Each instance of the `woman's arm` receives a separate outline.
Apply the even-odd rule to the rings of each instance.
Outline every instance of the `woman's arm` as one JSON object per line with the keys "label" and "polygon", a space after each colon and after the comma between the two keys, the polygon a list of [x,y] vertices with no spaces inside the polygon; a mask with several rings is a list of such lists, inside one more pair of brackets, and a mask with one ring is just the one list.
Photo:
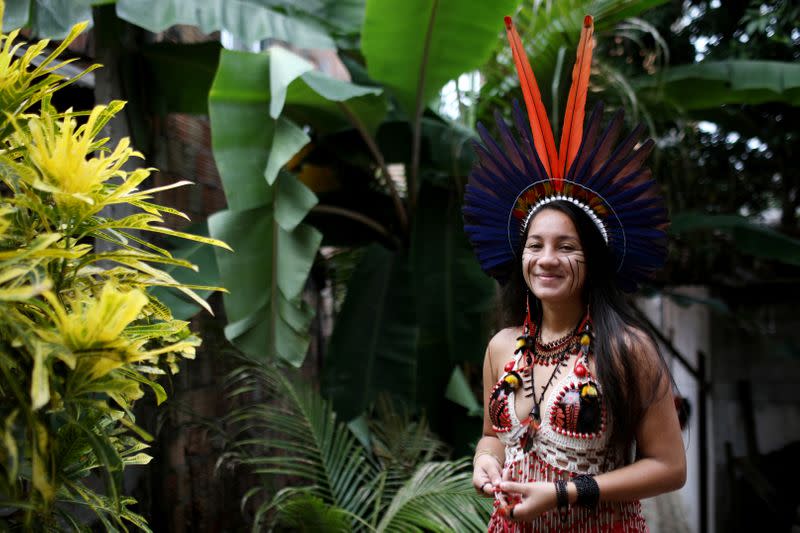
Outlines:
{"label": "woman's arm", "polygon": [[499,332],[489,343],[486,350],[483,368],[483,403],[484,407],[483,426],[483,436],[478,442],[473,463],[474,468],[473,477],[473,484],[476,489],[486,495],[494,495],[494,489],[501,483],[502,470],[505,454],[505,447],[496,436],[488,413],[489,409],[488,403],[492,388],[498,379],[492,355],[493,344],[497,344]]}
{"label": "woman's arm", "polygon": [[[634,463],[594,477],[598,485],[601,501],[630,501],[649,497],[681,488],[686,480],[686,463],[684,447],[672,393],[671,382],[666,372],[660,373],[654,371],[661,363],[652,341],[644,333],[637,332],[634,336],[636,345],[633,352],[639,361],[638,384],[642,391],[641,398],[651,397],[652,387],[656,387],[655,401],[646,409],[636,431],[637,459]],[[530,520],[557,506],[554,483],[504,483],[500,484],[502,490],[523,495],[523,501],[514,508],[514,519]],[[567,486],[569,502],[573,504],[577,502],[577,489],[572,481]]]}
{"label": "woman's arm", "polygon": [[[594,477],[600,490],[600,498],[604,501],[627,501],[645,498],[679,489],[684,485],[686,477],[686,457],[670,382],[668,376],[664,374],[658,386],[657,400],[646,410],[636,433],[637,451],[637,460],[631,464]],[[571,504],[577,502],[577,493],[574,483],[568,483],[568,493]]]}

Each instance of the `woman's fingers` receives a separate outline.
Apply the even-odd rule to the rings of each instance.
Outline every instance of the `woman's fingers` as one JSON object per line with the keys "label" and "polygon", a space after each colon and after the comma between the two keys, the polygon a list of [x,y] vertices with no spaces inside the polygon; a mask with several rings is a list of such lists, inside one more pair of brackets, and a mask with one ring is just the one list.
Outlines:
{"label": "woman's fingers", "polygon": [[504,481],[499,485],[502,491],[511,493],[520,494],[524,495],[528,493],[530,485],[525,483],[520,483],[508,481]]}
{"label": "woman's fingers", "polygon": [[516,521],[530,521],[537,517],[533,512],[534,508],[533,502],[528,499],[524,499],[515,505],[510,506],[508,509],[507,516]]}
{"label": "woman's fingers", "polygon": [[478,472],[476,471],[473,477],[473,486],[477,492],[486,494],[485,488],[491,486],[492,484],[485,472]]}
{"label": "woman's fingers", "polygon": [[489,479],[492,483],[493,487],[498,487],[502,481],[502,474],[500,469],[497,465],[493,465],[485,470]]}

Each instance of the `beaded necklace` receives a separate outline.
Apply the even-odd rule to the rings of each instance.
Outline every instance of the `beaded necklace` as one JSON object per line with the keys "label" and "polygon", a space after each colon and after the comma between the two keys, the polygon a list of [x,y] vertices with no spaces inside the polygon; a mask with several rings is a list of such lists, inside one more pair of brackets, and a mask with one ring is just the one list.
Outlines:
{"label": "beaded necklace", "polygon": [[[529,427],[520,442],[527,453],[532,445],[533,437],[541,426],[541,413],[540,406],[548,389],[560,372],[562,368],[568,366],[568,359],[575,353],[581,353],[575,369],[578,375],[586,373],[585,367],[580,360],[585,359],[588,364],[589,315],[572,331],[566,335],[549,343],[541,343],[541,328],[536,328],[529,318],[524,322],[523,335],[517,339],[517,348],[514,353],[522,351],[524,355],[525,365],[521,370],[524,377],[530,377],[529,385],[523,383],[523,387],[526,392],[526,397],[533,397],[534,402],[528,417],[522,422]],[[535,374],[533,370],[534,365],[554,367],[547,382],[537,397],[535,393]],[[532,327],[535,331],[534,335],[530,335]]]}

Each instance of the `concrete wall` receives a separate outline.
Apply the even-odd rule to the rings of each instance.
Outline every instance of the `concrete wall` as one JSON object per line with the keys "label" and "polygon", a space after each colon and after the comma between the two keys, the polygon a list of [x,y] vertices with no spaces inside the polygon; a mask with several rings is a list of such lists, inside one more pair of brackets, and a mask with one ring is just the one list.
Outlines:
{"label": "concrete wall", "polygon": [[[796,302],[800,287],[766,285],[761,287],[743,289],[726,295],[726,300],[732,301],[733,316],[714,316],[712,322],[712,343],[714,347],[714,416],[710,421],[714,434],[714,452],[717,458],[716,475],[719,490],[715,499],[718,531],[749,531],[756,526],[765,531],[790,531],[792,518],[797,513],[798,495],[796,481],[800,466],[797,450],[800,446],[800,332]],[[767,498],[769,503],[750,486],[754,475],[746,472],[747,466],[741,462],[749,456],[757,476],[763,476],[776,492]],[[726,456],[728,450],[737,466],[731,469]],[[781,499],[789,499],[788,503],[781,504]]]}
{"label": "concrete wall", "polygon": [[[690,400],[691,414],[687,428],[683,432],[687,463],[687,479],[683,488],[676,494],[661,496],[644,505],[654,510],[651,520],[653,532],[700,531],[700,434],[698,408],[701,400],[699,383],[679,360],[671,356],[669,351],[663,345],[661,349],[671,370],[679,395]],[[675,348],[681,353],[693,368],[698,368],[699,353],[709,354],[711,349],[709,307],[699,303],[690,304],[691,299],[707,299],[707,289],[700,287],[679,287],[670,290],[675,293],[685,296],[684,305],[679,305],[676,300],[666,297],[638,298],[637,305]],[[714,448],[709,448],[708,467],[708,479],[713,480]],[[713,502],[714,485],[709,483],[708,502]],[[705,402],[710,416],[713,411],[710,397]],[[707,431],[708,443],[713,442],[710,427]],[[714,530],[713,517],[708,525],[710,532]]]}

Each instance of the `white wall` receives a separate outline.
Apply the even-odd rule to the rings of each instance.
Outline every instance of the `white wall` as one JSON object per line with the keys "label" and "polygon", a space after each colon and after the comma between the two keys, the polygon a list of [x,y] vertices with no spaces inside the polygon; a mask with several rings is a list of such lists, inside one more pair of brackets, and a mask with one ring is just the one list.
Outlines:
{"label": "white wall", "polygon": [[[688,427],[683,433],[687,459],[687,480],[683,488],[677,493],[678,499],[674,495],[663,497],[659,501],[646,504],[662,517],[655,519],[661,524],[660,531],[672,531],[688,527],[688,531],[698,532],[700,528],[699,461],[699,386],[694,378],[677,359],[673,359],[663,346],[662,351],[668,363],[680,394],[690,400],[691,414]],[[697,368],[699,351],[710,355],[710,325],[708,306],[696,303],[685,307],[677,304],[670,298],[655,297],[651,298],[637,298],[638,306],[693,367]],[[707,414],[708,485],[709,489],[708,500],[709,531],[714,531],[713,516],[711,504],[714,500],[713,474],[714,456],[713,434],[710,422],[713,418],[711,401],[710,397],[706,400]],[[704,287],[677,287],[671,291],[691,298],[704,299],[708,295]],[[669,524],[668,522],[682,516],[686,524]],[[711,375],[712,370],[709,357],[706,359],[707,376]]]}

